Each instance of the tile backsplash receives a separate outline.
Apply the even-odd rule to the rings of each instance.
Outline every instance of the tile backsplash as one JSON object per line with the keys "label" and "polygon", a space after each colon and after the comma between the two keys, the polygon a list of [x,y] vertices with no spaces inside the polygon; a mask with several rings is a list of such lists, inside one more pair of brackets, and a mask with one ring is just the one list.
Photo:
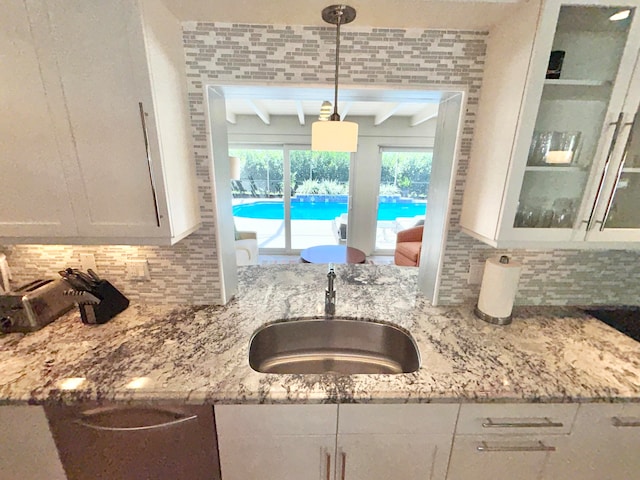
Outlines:
{"label": "tile backsplash", "polygon": [[[99,271],[133,299],[147,302],[216,303],[220,298],[220,281],[216,251],[214,203],[206,122],[204,86],[208,85],[241,84],[315,85],[333,82],[335,28],[329,27],[288,26],[185,22],[183,28],[190,110],[203,225],[200,230],[172,247],[70,246],[14,246],[0,247],[7,254],[18,281],[26,281],[40,276],[53,275],[64,266],[79,266],[79,253],[94,253]],[[341,85],[454,90],[466,90],[468,95],[457,170],[451,223],[446,246],[440,293],[440,303],[452,304],[476,301],[479,287],[467,285],[468,264],[482,262],[488,256],[506,253],[525,264],[516,304],[627,304],[640,303],[640,253],[628,251],[589,251],[567,250],[543,251],[512,250],[499,252],[462,233],[458,225],[484,66],[487,32],[441,30],[360,28],[350,25],[341,35]],[[127,260],[148,259],[152,281],[129,280],[126,271]]]}

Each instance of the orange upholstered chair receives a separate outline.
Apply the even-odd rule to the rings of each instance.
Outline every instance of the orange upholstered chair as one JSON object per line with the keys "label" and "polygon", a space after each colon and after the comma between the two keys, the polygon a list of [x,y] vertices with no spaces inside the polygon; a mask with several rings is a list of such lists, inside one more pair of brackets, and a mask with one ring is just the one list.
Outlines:
{"label": "orange upholstered chair", "polygon": [[394,257],[394,261],[396,265],[405,266],[419,266],[424,225],[418,226],[403,230],[398,232]]}

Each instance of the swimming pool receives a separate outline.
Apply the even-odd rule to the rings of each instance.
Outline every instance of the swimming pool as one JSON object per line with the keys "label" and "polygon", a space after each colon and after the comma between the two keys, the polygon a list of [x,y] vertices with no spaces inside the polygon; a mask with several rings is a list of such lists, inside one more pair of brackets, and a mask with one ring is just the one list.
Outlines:
{"label": "swimming pool", "polygon": [[[347,203],[337,202],[291,202],[291,220],[331,220],[347,212]],[[264,219],[284,219],[284,207],[283,202],[259,202],[235,205],[233,209],[233,215],[237,217]],[[394,220],[400,217],[412,217],[426,214],[426,203],[380,203],[378,211],[378,220]]]}

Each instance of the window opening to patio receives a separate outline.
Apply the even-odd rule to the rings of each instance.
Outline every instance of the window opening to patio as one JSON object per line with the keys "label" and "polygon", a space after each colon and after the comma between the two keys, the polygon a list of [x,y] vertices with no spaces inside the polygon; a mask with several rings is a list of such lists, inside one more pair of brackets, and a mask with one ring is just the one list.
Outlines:
{"label": "window opening to patio", "polygon": [[377,253],[391,253],[395,247],[397,232],[424,223],[427,206],[427,199],[433,155],[433,149],[417,148],[381,147],[381,178],[378,197],[375,249]]}

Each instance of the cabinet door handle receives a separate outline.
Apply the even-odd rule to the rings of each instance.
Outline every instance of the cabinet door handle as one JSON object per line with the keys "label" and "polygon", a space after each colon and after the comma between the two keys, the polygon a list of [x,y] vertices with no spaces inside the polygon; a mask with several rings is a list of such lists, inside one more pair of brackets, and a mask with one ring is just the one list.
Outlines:
{"label": "cabinet door handle", "polygon": [[146,157],[154,205],[157,226],[160,227],[160,218],[157,197],[156,188],[152,165],[152,161],[150,153],[148,134],[146,122],[146,113],[144,110],[143,103],[139,101],[139,108],[141,120],[142,129],[144,138]]}
{"label": "cabinet door handle", "polygon": [[552,446],[545,445],[542,441],[538,441],[536,445],[526,446],[510,445],[490,445],[487,441],[482,441],[477,447],[478,452],[551,452],[556,451],[556,447]]}
{"label": "cabinet door handle", "polygon": [[326,480],[331,480],[331,454],[327,452],[325,455],[326,455],[326,466],[325,464],[326,470]]}
{"label": "cabinet door handle", "polygon": [[604,215],[602,219],[599,223],[600,225],[599,230],[603,231],[613,205],[613,200],[622,174],[633,136],[633,130],[639,113],[636,113],[632,122],[625,123],[624,126],[630,125],[630,131],[626,141],[621,160],[616,176],[616,180],[608,199]]}
{"label": "cabinet door handle", "polygon": [[640,420],[638,419],[623,419],[619,417],[616,416],[612,417],[611,422],[614,427],[640,427]]}
{"label": "cabinet door handle", "polygon": [[620,111],[617,121],[610,125],[615,125],[613,136],[611,141],[609,147],[604,167],[600,179],[595,199],[593,203],[589,218],[582,223],[587,223],[586,231],[590,231],[592,229],[595,222],[595,212],[598,204],[603,193],[604,185],[608,170],[610,166],[613,154],[622,125],[624,114]]}
{"label": "cabinet door handle", "polygon": [[[129,432],[155,430],[172,427],[187,422],[198,419],[198,415],[185,415],[167,410],[142,408],[138,409],[134,408],[108,408],[99,408],[81,413],[80,417],[73,422],[84,427],[100,431],[121,432]],[[95,422],[98,418],[107,419],[110,417],[117,420],[118,415],[127,412],[135,413],[136,411],[157,413],[174,418],[166,422],[157,423],[149,425],[133,426],[113,426]]]}
{"label": "cabinet door handle", "polygon": [[494,421],[490,418],[487,418],[485,422],[481,423],[483,428],[550,428],[558,428],[563,427],[563,423],[559,422],[554,422],[546,416],[542,421],[538,421],[512,422],[499,422]]}
{"label": "cabinet door handle", "polygon": [[346,454],[345,452],[341,452],[341,480],[345,480],[346,474]]}

